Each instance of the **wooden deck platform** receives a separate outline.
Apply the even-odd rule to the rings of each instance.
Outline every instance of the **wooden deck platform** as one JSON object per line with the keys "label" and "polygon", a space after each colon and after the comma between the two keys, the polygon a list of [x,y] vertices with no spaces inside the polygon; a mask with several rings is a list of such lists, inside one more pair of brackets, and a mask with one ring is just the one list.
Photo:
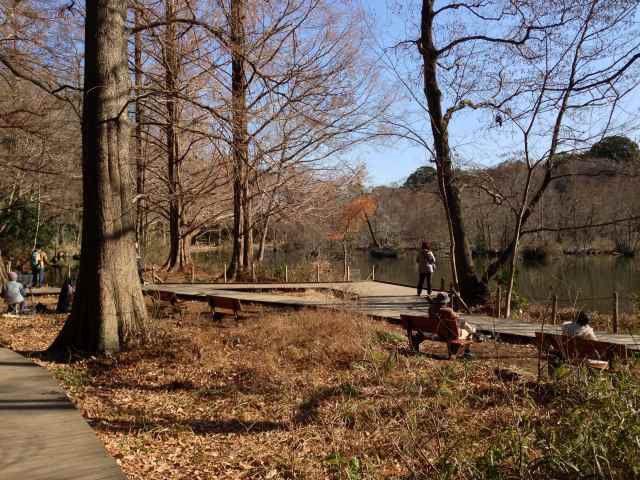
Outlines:
{"label": "wooden deck platform", "polygon": [[49,372],[20,355],[9,350],[0,348],[0,479],[5,480],[122,480],[126,478],[114,460],[108,456],[102,444]]}
{"label": "wooden deck platform", "polygon": [[[406,286],[374,281],[353,282],[297,283],[278,284],[266,283],[234,284],[170,284],[148,285],[144,287],[146,293],[151,294],[155,291],[175,293],[179,298],[203,300],[207,295],[216,295],[234,298],[247,303],[276,307],[301,308],[305,307],[322,308],[337,308],[357,311],[373,317],[397,323],[401,314],[415,314],[426,313],[429,305],[425,297],[415,296],[415,288]],[[535,332],[542,330],[543,326],[539,324],[520,322],[477,315],[463,315],[483,333],[498,337],[534,342]],[[640,336],[596,332],[598,339],[613,343],[626,345],[631,350],[640,351]],[[298,293],[307,290],[315,290],[332,294],[332,298],[321,300],[303,297]],[[560,333],[560,325],[544,325],[544,331],[551,333]]]}

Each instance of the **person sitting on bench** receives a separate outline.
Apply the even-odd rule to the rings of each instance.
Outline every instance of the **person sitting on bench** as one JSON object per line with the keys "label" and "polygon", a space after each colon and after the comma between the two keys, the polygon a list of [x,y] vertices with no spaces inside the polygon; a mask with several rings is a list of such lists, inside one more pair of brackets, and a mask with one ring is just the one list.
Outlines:
{"label": "person sitting on bench", "polygon": [[458,326],[461,331],[460,339],[466,339],[471,336],[476,336],[476,327],[468,322],[463,318],[457,315],[452,308],[444,307],[450,303],[449,295],[445,292],[440,292],[435,298],[431,300],[431,304],[429,310],[429,315],[432,317],[439,317],[444,309],[449,310],[455,315]]}
{"label": "person sitting on bench", "polygon": [[[458,315],[453,309],[446,307],[440,309],[439,314],[441,320],[446,321],[455,321],[458,327],[458,340],[470,340],[476,337],[475,336],[476,328]],[[464,348],[463,357],[467,359],[473,358],[473,355],[470,351],[470,345],[466,344]],[[454,350],[452,353],[457,354]]]}
{"label": "person sitting on bench", "polygon": [[580,311],[574,321],[564,322],[561,327],[562,333],[570,338],[577,337],[592,340],[596,340],[595,334],[592,328],[589,324],[591,319],[588,313],[584,311]]}
{"label": "person sitting on bench", "polygon": [[17,281],[17,273],[13,272],[9,272],[8,275],[9,281],[4,284],[1,291],[2,296],[7,304],[11,313],[17,306],[19,308],[18,312],[21,313],[25,310],[26,305],[25,298],[25,288],[23,284]]}

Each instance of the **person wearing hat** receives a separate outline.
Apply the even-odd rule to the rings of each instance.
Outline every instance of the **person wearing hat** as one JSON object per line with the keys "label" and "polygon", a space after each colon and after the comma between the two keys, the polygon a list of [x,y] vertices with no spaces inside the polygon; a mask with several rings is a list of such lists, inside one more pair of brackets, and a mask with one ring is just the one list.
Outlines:
{"label": "person wearing hat", "polygon": [[435,270],[436,260],[429,244],[425,241],[423,241],[416,257],[416,263],[418,264],[419,276],[417,287],[417,295],[420,297],[425,279],[427,280],[427,287],[428,295],[430,296],[432,292],[432,275]]}
{"label": "person wearing hat", "polygon": [[562,333],[570,338],[575,337],[584,338],[590,340],[596,340],[596,337],[592,327],[589,324],[591,320],[590,315],[584,311],[580,311],[574,321],[565,322],[561,325]]}
{"label": "person wearing hat", "polygon": [[[450,300],[447,292],[439,292],[431,302],[429,313],[431,317],[436,317],[442,320],[451,320],[455,321],[458,328],[457,337],[462,340],[470,339],[470,337],[477,338],[476,327],[461,317],[451,308],[447,306]],[[467,344],[463,357],[468,359],[473,357]],[[446,339],[447,336],[456,335],[456,333],[443,330],[443,333],[438,335]]]}
{"label": "person wearing hat", "polygon": [[1,291],[2,296],[9,307],[9,311],[13,310],[15,306],[19,306],[19,312],[24,311],[26,303],[25,302],[25,288],[23,284],[17,281],[17,273],[13,272],[9,272],[8,275],[9,281],[4,284]]}

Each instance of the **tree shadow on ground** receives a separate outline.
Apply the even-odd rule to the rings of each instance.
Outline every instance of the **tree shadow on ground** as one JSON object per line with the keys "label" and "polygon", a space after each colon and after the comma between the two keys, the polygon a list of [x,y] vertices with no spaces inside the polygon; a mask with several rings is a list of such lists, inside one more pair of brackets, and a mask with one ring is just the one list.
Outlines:
{"label": "tree shadow on ground", "polygon": [[288,422],[265,420],[258,420],[254,421],[235,419],[212,420],[195,418],[181,419],[170,415],[154,416],[150,418],[146,413],[135,409],[120,410],[119,415],[132,416],[133,420],[113,420],[99,417],[89,420],[90,425],[96,430],[108,433],[141,433],[161,430],[166,431],[180,431],[189,430],[195,434],[204,435],[214,433],[225,434],[251,435],[265,432],[289,430],[290,426]]}

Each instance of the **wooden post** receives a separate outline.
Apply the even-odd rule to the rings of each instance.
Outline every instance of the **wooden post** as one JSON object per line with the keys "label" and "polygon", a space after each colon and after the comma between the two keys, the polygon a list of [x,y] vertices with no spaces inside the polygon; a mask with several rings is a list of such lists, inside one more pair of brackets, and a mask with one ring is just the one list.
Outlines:
{"label": "wooden post", "polygon": [[440,288],[441,292],[444,292],[446,290],[445,285],[445,281],[444,277],[441,277],[441,284]]}
{"label": "wooden post", "polygon": [[502,287],[498,285],[497,296],[497,317],[500,318],[502,317],[502,313],[501,309],[502,305]]}
{"label": "wooden post", "polygon": [[284,269],[285,283],[288,283],[288,267],[285,263]]}
{"label": "wooden post", "polygon": [[614,291],[613,296],[613,333],[618,333],[619,310],[619,296],[617,291]]}
{"label": "wooden post", "polygon": [[351,280],[351,270],[350,265],[347,265],[347,282],[350,282]]}
{"label": "wooden post", "polygon": [[321,264],[317,263],[316,268],[316,282],[319,283],[320,283],[320,265]]}
{"label": "wooden post", "polygon": [[255,262],[252,262],[251,269],[252,277],[252,281],[255,282],[256,282],[256,275],[255,266]]}
{"label": "wooden post", "polygon": [[227,265],[228,264],[224,263],[223,268],[224,282],[226,285],[227,281]]}
{"label": "wooden post", "polygon": [[372,273],[371,275],[372,281],[375,281],[375,265],[372,265]]}
{"label": "wooden post", "polygon": [[193,263],[191,263],[191,283],[195,283],[195,268]]}
{"label": "wooden post", "polygon": [[553,295],[552,316],[552,321],[553,325],[557,325],[558,302],[558,298],[557,293]]}

